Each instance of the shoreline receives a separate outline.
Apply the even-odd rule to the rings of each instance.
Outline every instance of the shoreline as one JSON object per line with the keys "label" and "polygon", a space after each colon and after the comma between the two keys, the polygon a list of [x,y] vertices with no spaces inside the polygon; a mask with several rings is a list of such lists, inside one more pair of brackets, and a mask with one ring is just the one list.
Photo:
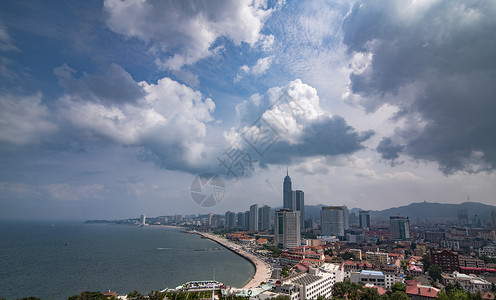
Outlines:
{"label": "shoreline", "polygon": [[247,289],[248,288],[254,288],[260,286],[262,282],[266,282],[271,278],[271,273],[270,266],[266,263],[256,256],[244,250],[238,245],[224,238],[207,233],[194,231],[196,233],[217,243],[221,245],[250,261],[255,268],[255,272],[251,279],[241,288]]}

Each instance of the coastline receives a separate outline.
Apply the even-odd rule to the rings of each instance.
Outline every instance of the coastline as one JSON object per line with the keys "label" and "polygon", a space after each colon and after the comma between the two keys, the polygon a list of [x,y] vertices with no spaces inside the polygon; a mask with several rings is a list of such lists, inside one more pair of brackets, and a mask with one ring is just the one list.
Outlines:
{"label": "coastline", "polygon": [[241,246],[229,241],[226,239],[212,234],[201,232],[194,232],[217,243],[225,247],[250,261],[255,268],[255,273],[250,280],[241,288],[254,288],[260,286],[262,282],[266,282],[271,278],[271,273],[270,266],[262,260],[256,256],[242,249]]}

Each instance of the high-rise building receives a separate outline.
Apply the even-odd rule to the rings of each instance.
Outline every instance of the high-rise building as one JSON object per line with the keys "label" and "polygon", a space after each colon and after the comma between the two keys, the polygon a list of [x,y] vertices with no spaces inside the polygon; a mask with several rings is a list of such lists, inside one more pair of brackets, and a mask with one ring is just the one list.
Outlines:
{"label": "high-rise building", "polygon": [[360,211],[359,214],[359,224],[360,228],[366,229],[369,230],[370,228],[370,218],[369,211]]}
{"label": "high-rise building", "polygon": [[289,175],[287,170],[287,174],[284,179],[283,186],[283,208],[285,209],[294,210],[294,194],[292,190],[292,186],[291,179]]}
{"label": "high-rise building", "polygon": [[389,221],[390,225],[390,229],[391,239],[394,240],[409,240],[410,238],[410,229],[409,218],[407,217],[395,216],[391,216]]}
{"label": "high-rise building", "polygon": [[258,205],[256,204],[250,206],[249,219],[250,219],[249,226],[249,230],[252,231],[256,231],[260,230],[258,228]]}
{"label": "high-rise building", "polygon": [[493,210],[491,213],[492,223],[493,227],[495,227],[496,229],[496,211]]}
{"label": "high-rise building", "polygon": [[234,229],[236,226],[236,214],[233,212],[228,211],[228,212],[225,213],[225,228],[229,230]]}
{"label": "high-rise building", "polygon": [[305,217],[304,196],[304,192],[300,190],[296,190],[295,193],[295,206],[296,206],[294,210],[299,211],[300,213],[300,227],[304,229],[305,223],[304,224]]}
{"label": "high-rise building", "polygon": [[263,205],[265,206],[259,208],[258,211],[258,220],[259,224],[258,226],[258,230],[270,230],[271,216],[271,207],[266,205]]}
{"label": "high-rise building", "polygon": [[344,228],[345,230],[349,230],[350,229],[349,220],[349,212],[348,208],[344,205],[343,206],[343,218]]}
{"label": "high-rise building", "polygon": [[323,235],[334,236],[344,236],[345,224],[345,211],[343,206],[331,206],[327,207],[322,207],[321,216],[321,231]]}
{"label": "high-rise building", "polygon": [[305,228],[305,211],[304,192],[300,190],[292,191],[292,183],[287,170],[287,174],[284,179],[283,186],[283,209],[287,209],[293,211],[300,211],[300,225],[301,229]]}
{"label": "high-rise building", "polygon": [[145,226],[146,224],[146,217],[143,213],[141,216],[141,218],[140,225]]}
{"label": "high-rise building", "polygon": [[250,211],[246,211],[244,214],[244,228],[242,229],[246,230],[249,230],[250,226]]}
{"label": "high-rise building", "polygon": [[245,219],[244,212],[238,212],[237,217],[237,228],[241,229],[245,229]]}
{"label": "high-rise building", "polygon": [[275,238],[275,244],[280,247],[285,248],[294,248],[300,246],[301,241],[300,220],[300,211],[291,211],[287,209],[283,209],[275,212],[275,228],[274,232]]}

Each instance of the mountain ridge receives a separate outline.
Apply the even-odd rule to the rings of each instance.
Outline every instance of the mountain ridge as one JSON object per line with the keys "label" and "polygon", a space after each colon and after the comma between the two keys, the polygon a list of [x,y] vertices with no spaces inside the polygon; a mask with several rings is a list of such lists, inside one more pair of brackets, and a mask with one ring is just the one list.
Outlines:
{"label": "mountain ridge", "polygon": [[[475,202],[465,202],[457,204],[430,202],[423,201],[425,202],[412,203],[407,205],[389,208],[382,210],[369,210],[371,219],[387,219],[391,216],[395,216],[399,215],[413,219],[430,219],[434,218],[451,219],[457,219],[457,210],[467,210],[469,220],[473,218],[476,214],[481,220],[491,220],[491,211],[496,211],[496,206]],[[317,205],[305,205],[305,213],[307,218],[316,219],[320,218],[320,212],[322,207],[327,205],[319,204]],[[359,211],[363,209],[357,208],[352,208],[349,211],[357,216]]]}

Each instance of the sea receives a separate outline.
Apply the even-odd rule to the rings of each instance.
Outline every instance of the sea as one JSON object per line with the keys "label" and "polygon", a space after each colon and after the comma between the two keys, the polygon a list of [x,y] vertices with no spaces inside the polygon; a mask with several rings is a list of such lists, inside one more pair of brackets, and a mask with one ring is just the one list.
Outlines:
{"label": "sea", "polygon": [[83,291],[114,291],[122,295],[136,290],[145,295],[152,291],[176,287],[188,281],[214,279],[228,285],[240,287],[247,283],[255,272],[254,266],[244,258],[208,239],[202,239],[199,235],[184,233],[181,229],[175,228],[102,224],[85,224],[81,222],[34,222],[0,221],[0,298],[15,299],[32,296],[44,299],[66,299]]}

